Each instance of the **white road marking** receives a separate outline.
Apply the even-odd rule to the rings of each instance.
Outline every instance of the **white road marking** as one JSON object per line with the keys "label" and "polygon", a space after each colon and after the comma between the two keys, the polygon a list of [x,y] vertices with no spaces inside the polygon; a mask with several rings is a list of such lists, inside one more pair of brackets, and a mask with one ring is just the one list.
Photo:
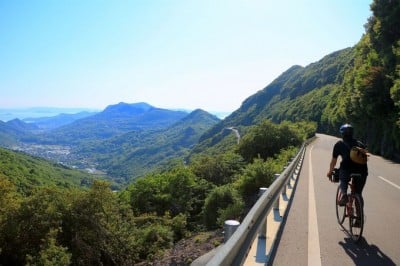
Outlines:
{"label": "white road marking", "polygon": [[400,189],[400,186],[399,186],[392,182],[386,179],[381,176],[378,176],[378,178],[379,178],[391,185],[398,189]]}
{"label": "white road marking", "polygon": [[309,188],[308,221],[308,265],[322,265],[321,260],[319,238],[318,226],[316,209],[315,194],[314,187],[311,154],[312,150],[314,146],[312,146],[310,150],[309,157]]}

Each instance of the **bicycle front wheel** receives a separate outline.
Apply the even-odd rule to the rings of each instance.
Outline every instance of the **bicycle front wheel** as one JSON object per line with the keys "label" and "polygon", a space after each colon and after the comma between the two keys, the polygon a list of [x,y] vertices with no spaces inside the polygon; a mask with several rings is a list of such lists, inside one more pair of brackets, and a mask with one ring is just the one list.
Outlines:
{"label": "bicycle front wheel", "polygon": [[361,196],[357,194],[356,193],[353,197],[352,204],[351,208],[353,209],[353,213],[349,218],[349,225],[350,229],[351,237],[354,242],[358,242],[361,239],[363,230],[364,222],[364,216],[362,202]]}
{"label": "bicycle front wheel", "polygon": [[342,225],[344,221],[345,217],[345,206],[340,206],[338,203],[341,197],[342,192],[341,194],[340,186],[338,186],[335,200],[336,212],[337,220],[340,225]]}

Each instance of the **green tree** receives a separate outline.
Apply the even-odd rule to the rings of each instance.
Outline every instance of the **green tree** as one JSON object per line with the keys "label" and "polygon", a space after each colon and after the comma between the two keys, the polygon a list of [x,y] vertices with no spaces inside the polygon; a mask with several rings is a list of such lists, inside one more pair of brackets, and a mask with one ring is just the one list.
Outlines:
{"label": "green tree", "polygon": [[162,255],[164,249],[170,248],[173,244],[173,232],[170,227],[165,225],[161,223],[153,223],[143,227],[137,231],[139,243],[138,241],[138,247],[139,255],[141,259],[152,260],[157,256]]}
{"label": "green tree", "polygon": [[77,193],[73,198],[71,207],[64,220],[63,231],[63,235],[64,241],[72,254],[72,263],[78,265],[132,265],[138,258],[135,252],[138,248],[137,239],[135,234],[136,230],[130,206],[122,204],[115,193],[111,191],[109,183],[99,181],[95,181],[89,191]]}
{"label": "green tree", "polygon": [[131,205],[133,210],[136,215],[147,213],[156,213],[160,216],[164,215],[164,213],[168,211],[170,207],[170,197],[166,189],[168,185],[167,178],[162,174],[150,174],[145,177],[137,179],[136,181],[129,189],[131,197]]}
{"label": "green tree", "polygon": [[56,241],[57,235],[59,230],[52,229],[44,240],[38,255],[35,256],[27,255],[27,265],[50,266],[67,266],[71,264],[71,255],[68,251],[68,249],[57,244],[57,239]]}
{"label": "green tree", "polygon": [[40,252],[40,247],[43,241],[52,229],[61,227],[64,215],[67,205],[62,193],[58,189],[50,187],[44,187],[33,191],[32,195],[23,200],[19,208],[9,216],[7,221],[3,228],[4,230],[4,240],[6,244],[2,251],[2,256],[8,257],[16,264],[24,264],[27,254],[35,256]]}
{"label": "green tree", "polygon": [[302,131],[296,128],[301,128],[301,124],[293,124],[286,122],[279,124],[275,124],[268,120],[265,120],[257,125],[251,127],[242,139],[238,148],[238,152],[247,162],[251,162],[253,159],[258,158],[266,159],[277,154],[283,149],[290,146],[296,146],[302,143],[305,137]]}
{"label": "green tree", "polygon": [[237,190],[233,186],[229,185],[225,185],[223,186],[217,187],[210,192],[205,201],[203,215],[206,227],[210,229],[214,229],[222,226],[224,221],[230,219],[239,219],[243,212],[244,203]]}
{"label": "green tree", "polygon": [[390,156],[395,150],[400,148],[400,127],[395,121],[399,121],[398,88],[398,80],[400,77],[399,67],[400,63],[400,31],[399,29],[400,5],[399,1],[374,0],[371,7],[373,14],[366,25],[366,33],[356,46],[356,54],[354,62],[354,68],[346,74],[344,89],[351,93],[351,98],[348,98],[346,112],[347,120],[353,122],[358,130],[357,132],[362,139],[368,143],[368,147],[370,151],[386,156]]}
{"label": "green tree", "polygon": [[191,228],[196,227],[201,210],[204,204],[205,198],[208,192],[212,187],[211,183],[197,177],[194,174],[189,168],[177,167],[166,172],[157,174],[150,174],[144,178],[139,179],[128,189],[130,194],[131,200],[130,200],[133,211],[137,215],[154,213],[162,217],[166,212],[174,217],[180,214],[184,214],[187,218],[188,224]]}
{"label": "green tree", "polygon": [[216,185],[220,185],[227,184],[233,181],[235,174],[244,166],[244,162],[242,157],[238,154],[232,152],[228,152],[215,156],[201,155],[193,159],[190,165],[192,170],[196,176],[204,179]]}
{"label": "green tree", "polygon": [[259,188],[264,187],[269,187],[274,180],[274,176],[276,173],[280,173],[281,165],[277,164],[274,159],[270,158],[266,161],[260,158],[254,160],[253,163],[247,165],[243,170],[235,182],[235,186],[244,198],[248,201],[253,202],[259,192]]}
{"label": "green tree", "polygon": [[15,264],[17,260],[12,249],[9,245],[9,240],[13,237],[10,233],[10,228],[14,233],[16,225],[13,221],[15,216],[19,209],[22,200],[16,192],[14,184],[9,181],[0,173],[0,264]]}

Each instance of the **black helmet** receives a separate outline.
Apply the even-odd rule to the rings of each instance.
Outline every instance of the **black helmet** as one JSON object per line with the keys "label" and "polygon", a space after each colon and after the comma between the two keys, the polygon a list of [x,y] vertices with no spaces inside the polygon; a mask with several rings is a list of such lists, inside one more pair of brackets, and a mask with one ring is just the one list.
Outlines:
{"label": "black helmet", "polygon": [[352,136],[353,134],[353,128],[351,124],[345,124],[340,127],[340,132],[342,136]]}

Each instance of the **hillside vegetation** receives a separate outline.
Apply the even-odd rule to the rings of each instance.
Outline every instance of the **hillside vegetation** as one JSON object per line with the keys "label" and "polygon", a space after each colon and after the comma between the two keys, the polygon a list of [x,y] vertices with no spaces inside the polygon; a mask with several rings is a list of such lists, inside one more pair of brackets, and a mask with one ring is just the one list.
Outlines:
{"label": "hillside vegetation", "polygon": [[[109,178],[124,186],[131,180],[152,170],[165,168],[173,161],[183,161],[186,155],[204,132],[220,121],[217,117],[199,109],[189,113],[158,108],[152,106],[146,103],[138,103],[132,104],[120,103],[115,105],[110,105],[102,111],[93,115],[83,114],[77,114],[73,116],[59,116],[55,118],[35,119],[44,123],[38,125],[24,122],[17,119],[5,123],[0,121],[0,145],[20,150],[74,167],[82,169],[88,168],[98,170],[107,174]],[[60,125],[53,129],[55,124]]]}
{"label": "hillside vegetation", "polygon": [[193,152],[211,151],[219,146],[223,142],[232,142],[230,132],[223,129],[236,126],[243,134],[247,127],[264,119],[269,119],[278,123],[285,120],[294,121],[310,120],[316,122],[320,132],[336,135],[341,124],[352,123],[355,127],[357,137],[365,142],[371,152],[393,159],[400,159],[400,19],[400,1],[383,1],[377,0],[372,3],[371,8],[373,15],[365,25],[366,31],[358,44],[351,48],[347,48],[328,55],[320,60],[305,67],[295,66],[290,68],[262,90],[251,96],[242,103],[241,107],[201,137],[199,144]]}
{"label": "hillside vegetation", "polygon": [[101,142],[93,142],[83,143],[72,151],[84,158],[88,158],[109,175],[114,180],[125,185],[130,180],[143,175],[150,171],[159,170],[167,168],[174,162],[181,164],[192,147],[196,144],[203,133],[221,120],[203,110],[197,109],[170,126],[162,129],[144,130],[132,131]]}
{"label": "hillside vegetation", "polygon": [[32,189],[43,186],[54,186],[66,188],[85,186],[89,186],[94,179],[94,176],[77,170],[74,170],[59,164],[53,163],[43,159],[25,154],[12,151],[6,149],[0,148],[0,177],[6,179],[14,184],[18,192],[24,194],[30,193]]}
{"label": "hillside vegetation", "polygon": [[162,129],[172,125],[184,117],[188,115],[186,112],[163,109],[155,107],[145,103],[140,103],[130,104],[121,102],[115,105],[110,105],[101,112],[94,115],[77,120],[72,123],[53,130],[44,135],[40,140],[42,142],[49,142],[55,144],[79,145],[85,142],[96,140],[102,140],[117,136],[132,131],[136,131]]}
{"label": "hillside vegetation", "polygon": [[[189,164],[178,164],[164,171],[151,173],[139,179],[125,190],[117,193],[111,191],[109,183],[94,181],[89,189],[77,189],[66,186],[38,186],[25,195],[19,190],[20,184],[30,180],[29,169],[33,167],[28,157],[16,163],[11,159],[19,155],[11,151],[6,157],[11,158],[1,163],[4,169],[22,168],[20,172],[0,176],[0,265],[130,265],[159,258],[163,253],[181,239],[199,232],[220,228],[225,219],[239,219],[245,215],[248,207],[252,205],[260,185],[270,185],[275,173],[279,172],[297,150],[296,146],[302,143],[312,126],[303,127],[307,124],[288,124],[276,125],[269,121],[265,121],[253,127],[233,152],[221,153],[216,157],[202,156],[192,160]],[[56,175],[54,166],[47,164],[46,169],[52,178]],[[269,154],[264,153],[266,148],[262,143],[275,143],[268,148]],[[289,143],[286,135],[292,136]],[[189,258],[185,263],[190,263],[193,258]]]}

